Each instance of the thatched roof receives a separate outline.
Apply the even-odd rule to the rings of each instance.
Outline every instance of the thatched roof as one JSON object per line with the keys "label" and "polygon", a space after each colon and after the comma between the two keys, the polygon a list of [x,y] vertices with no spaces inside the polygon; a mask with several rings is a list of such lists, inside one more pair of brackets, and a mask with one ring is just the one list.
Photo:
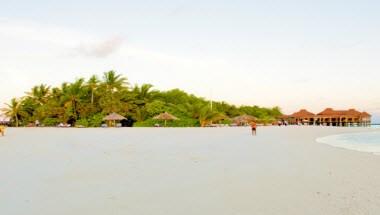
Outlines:
{"label": "thatched roof", "polygon": [[126,119],[125,117],[120,115],[116,113],[112,113],[103,118],[103,120],[108,121],[113,121]]}
{"label": "thatched roof", "polygon": [[362,112],[361,115],[361,117],[366,118],[367,117],[371,117],[371,115],[370,114],[366,112]]}
{"label": "thatched roof", "polygon": [[247,123],[252,122],[257,120],[257,118],[253,116],[247,115],[243,115],[235,117],[232,119],[234,123],[239,123],[237,124],[243,123]]}
{"label": "thatched roof", "polygon": [[305,118],[323,117],[327,117],[331,118],[338,117],[336,118],[343,117],[349,117],[366,118],[370,118],[371,116],[369,113],[365,112],[360,112],[355,109],[341,110],[335,110],[331,108],[327,108],[321,112],[317,114],[312,113],[304,109],[302,109],[299,111],[290,115],[284,115],[280,117],[280,119],[289,118],[287,119],[294,118],[302,118],[307,119]]}
{"label": "thatched roof", "polygon": [[360,117],[364,114],[354,109],[344,110],[335,110],[331,108],[326,108],[325,110],[319,113],[318,112],[318,116],[336,117],[348,116],[353,117]]}
{"label": "thatched roof", "polygon": [[310,112],[305,109],[301,109],[300,111],[296,112],[291,115],[290,116],[290,117],[297,118],[312,118],[316,115],[314,113]]}
{"label": "thatched roof", "polygon": [[162,113],[154,117],[153,119],[162,120],[178,120],[178,118],[173,115],[170,114],[166,112]]}

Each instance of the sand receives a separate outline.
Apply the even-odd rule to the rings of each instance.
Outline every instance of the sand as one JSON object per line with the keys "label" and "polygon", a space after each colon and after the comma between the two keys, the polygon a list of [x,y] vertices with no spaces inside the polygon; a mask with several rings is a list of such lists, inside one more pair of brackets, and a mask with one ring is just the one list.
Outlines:
{"label": "sand", "polygon": [[67,129],[63,128],[30,128],[8,129],[5,137],[0,137],[0,214],[9,215],[160,215],[257,215],[263,214],[284,215],[319,215],[380,214],[380,157],[373,154],[342,149],[316,142],[316,138],[333,134],[374,130],[367,128],[297,127],[259,127],[257,137],[252,137],[248,128],[166,128]]}

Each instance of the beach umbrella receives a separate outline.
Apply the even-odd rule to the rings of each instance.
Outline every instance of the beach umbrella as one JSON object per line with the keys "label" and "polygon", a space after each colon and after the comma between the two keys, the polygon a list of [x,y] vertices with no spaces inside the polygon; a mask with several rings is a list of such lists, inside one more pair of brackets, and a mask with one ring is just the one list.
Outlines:
{"label": "beach umbrella", "polygon": [[103,118],[103,120],[107,121],[111,121],[114,122],[115,125],[117,120],[118,121],[126,119],[125,117],[114,112],[110,114]]}
{"label": "beach umbrella", "polygon": [[233,118],[233,122],[239,125],[248,123],[256,121],[257,119],[256,117],[249,115],[240,115],[242,116],[238,116]]}
{"label": "beach umbrella", "polygon": [[162,120],[164,120],[165,125],[164,123],[165,127],[166,126],[166,122],[169,120],[178,120],[178,118],[166,112],[165,112],[163,113],[162,113],[154,117],[153,119]]}

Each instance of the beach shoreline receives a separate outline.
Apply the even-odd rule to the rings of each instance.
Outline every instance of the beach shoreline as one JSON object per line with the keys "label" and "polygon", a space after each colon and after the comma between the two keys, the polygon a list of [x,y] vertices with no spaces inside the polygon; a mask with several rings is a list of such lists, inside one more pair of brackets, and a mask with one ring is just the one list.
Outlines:
{"label": "beach shoreline", "polygon": [[20,214],[43,215],[52,214],[148,214],[219,214],[312,214],[378,214],[380,210],[380,174],[379,170],[380,156],[338,148],[316,142],[317,138],[331,135],[379,130],[371,128],[355,128],[308,126],[293,126],[283,127],[269,126],[258,128],[257,136],[252,136],[248,128],[235,127],[207,128],[90,128],[83,129],[65,128],[8,128],[5,136],[0,138],[0,179],[1,183],[0,196],[0,214]]}

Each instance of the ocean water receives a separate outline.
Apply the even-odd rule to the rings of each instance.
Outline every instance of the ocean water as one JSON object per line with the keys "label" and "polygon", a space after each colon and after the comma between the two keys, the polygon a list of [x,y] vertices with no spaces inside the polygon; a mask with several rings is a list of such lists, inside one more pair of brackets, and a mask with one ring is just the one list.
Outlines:
{"label": "ocean water", "polygon": [[334,135],[318,138],[317,141],[318,142],[324,143],[332,146],[342,148],[364,152],[372,153],[378,155],[380,155],[380,131],[374,131],[372,132],[354,133]]}

